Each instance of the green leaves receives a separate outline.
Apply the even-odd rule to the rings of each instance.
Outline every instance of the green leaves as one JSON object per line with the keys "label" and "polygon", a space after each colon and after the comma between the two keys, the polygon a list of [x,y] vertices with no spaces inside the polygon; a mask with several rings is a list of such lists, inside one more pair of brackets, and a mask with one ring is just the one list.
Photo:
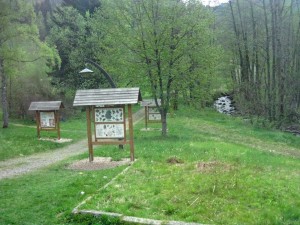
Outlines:
{"label": "green leaves", "polygon": [[[119,62],[119,68],[115,71],[121,71],[126,77],[122,77],[134,85],[142,86],[148,91],[152,92],[155,97],[169,99],[169,93],[179,88],[186,89],[189,83],[195,83],[201,77],[200,73],[205,74],[208,70],[210,74],[214,73],[213,67],[215,64],[217,48],[211,44],[212,38],[212,34],[210,27],[212,21],[212,17],[208,11],[202,7],[200,3],[193,2],[185,3],[171,0],[167,1],[104,1],[102,10],[97,11],[93,17],[93,23],[92,30],[104,33],[102,42],[112,54],[107,56],[108,60],[112,57]],[[103,22],[99,23],[100,18]],[[182,78],[184,74],[185,79]]]}

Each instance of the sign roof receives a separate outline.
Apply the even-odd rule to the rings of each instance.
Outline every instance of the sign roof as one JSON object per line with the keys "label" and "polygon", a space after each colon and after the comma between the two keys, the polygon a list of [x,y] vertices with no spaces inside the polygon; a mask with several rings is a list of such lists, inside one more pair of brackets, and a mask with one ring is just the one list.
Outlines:
{"label": "sign roof", "polygon": [[[156,106],[155,99],[146,99],[141,102],[141,106]],[[161,105],[161,99],[157,99],[158,105]]]}
{"label": "sign roof", "polygon": [[104,105],[118,105],[135,104],[142,100],[140,90],[139,88],[108,88],[106,89],[93,89],[81,90],[77,90],[73,104],[73,106],[83,106]]}
{"label": "sign roof", "polygon": [[65,107],[64,106],[62,102],[63,101],[42,101],[38,102],[31,102],[30,106],[28,110],[33,111],[47,111],[58,110]]}

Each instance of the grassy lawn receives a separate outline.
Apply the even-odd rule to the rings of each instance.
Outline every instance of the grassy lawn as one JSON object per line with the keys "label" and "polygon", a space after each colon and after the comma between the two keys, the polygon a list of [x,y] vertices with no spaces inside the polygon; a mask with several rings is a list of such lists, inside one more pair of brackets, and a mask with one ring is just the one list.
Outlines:
{"label": "grassy lawn", "polygon": [[140,131],[142,124],[137,127],[135,143],[137,151],[136,156],[138,160],[127,172],[106,189],[101,191],[85,205],[81,208],[120,213],[129,216],[133,216],[164,220],[174,220],[214,224],[300,224],[300,142],[299,138],[281,132],[258,129],[246,124],[241,120],[213,113],[209,111],[199,112],[194,111],[184,112],[180,111],[175,117],[169,119],[169,126],[170,134],[168,138],[161,138],[158,131],[146,132]]}
{"label": "grassy lawn", "polygon": [[[65,167],[75,159],[88,158],[87,154],[75,157],[39,171],[17,178],[0,180],[0,224],[120,224],[116,222],[105,222],[88,217],[71,216],[72,209],[88,196],[93,195],[92,199],[81,208],[120,213],[129,216],[143,217],[152,219],[175,220],[213,224],[300,224],[300,138],[286,133],[256,128],[240,119],[223,115],[207,110],[200,112],[190,109],[185,111],[179,110],[173,118],[169,118],[169,134],[168,138],[162,138],[159,131],[140,131],[144,126],[143,120],[135,126],[135,155],[138,160],[122,175],[115,180],[105,189],[100,189],[126,167],[95,171],[71,171]],[[129,156],[129,148],[127,145],[124,151],[120,151],[115,145],[95,148],[95,156],[112,156],[116,159]],[[30,143],[35,143],[35,128],[30,135],[30,128],[26,128],[23,134],[12,133],[14,137],[11,141],[21,139],[25,140],[32,136]],[[70,125],[70,131],[85,130],[85,119],[82,128],[80,124]],[[35,152],[39,148],[37,144],[31,145]],[[22,145],[22,141],[17,141],[14,146]],[[151,124],[150,127],[159,127],[159,124]],[[1,137],[0,145],[3,146],[2,141],[7,140]]]}
{"label": "grassy lawn", "polygon": [[[74,171],[66,169],[66,165],[76,158],[68,160],[37,172],[17,178],[11,179],[5,179],[0,181],[0,225],[16,224],[29,225],[33,224],[37,225],[46,224],[84,224],[79,221],[77,223],[71,215],[72,208],[89,195],[93,194],[94,192],[118,174],[124,167],[94,172],[84,171]],[[88,157],[86,154],[84,157]]]}
{"label": "grassy lawn", "polygon": [[[72,142],[60,143],[54,143],[56,142],[38,140],[37,135],[36,122],[32,121],[12,120],[9,125],[9,128],[5,129],[1,129],[0,136],[0,160],[5,160],[11,158],[22,156],[30,155],[35,153],[48,151],[54,149],[60,148],[75,142],[81,139],[86,137],[86,123],[85,118],[83,113],[79,118],[75,119],[71,119],[64,122],[60,122],[61,136],[62,139],[72,139]],[[49,138],[53,139],[57,138],[57,131],[41,131],[41,138]]]}

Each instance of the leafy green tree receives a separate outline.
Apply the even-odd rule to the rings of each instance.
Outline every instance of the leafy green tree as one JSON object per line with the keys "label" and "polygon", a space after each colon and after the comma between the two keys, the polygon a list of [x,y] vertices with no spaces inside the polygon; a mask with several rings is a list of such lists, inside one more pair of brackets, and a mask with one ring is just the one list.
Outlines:
{"label": "leafy green tree", "polygon": [[[35,15],[33,7],[33,3],[30,1],[10,0],[12,1],[0,1],[0,66],[1,88],[1,99],[3,115],[3,129],[8,127],[9,112],[8,91],[8,77],[12,74],[17,74],[19,63],[34,62],[40,59],[47,59],[50,66],[60,61],[55,51],[39,40],[39,35],[37,25],[36,27]],[[29,51],[28,45],[33,46]]]}
{"label": "leafy green tree", "polygon": [[70,89],[83,88],[97,88],[102,83],[101,76],[94,76],[90,79],[86,79],[79,75],[79,73],[83,68],[86,61],[85,58],[93,59],[93,53],[95,49],[88,39],[90,32],[88,21],[90,16],[88,12],[84,17],[76,9],[71,6],[61,6],[63,7],[58,7],[52,15],[48,23],[50,27],[50,32],[47,38],[47,42],[55,46],[58,50],[61,60],[62,60],[61,67],[54,71],[51,75],[53,78],[53,84],[61,90],[61,92],[66,92]]}
{"label": "leafy green tree", "polygon": [[[212,42],[212,33],[210,27],[213,21],[209,11],[202,6],[198,1],[158,0],[150,0],[124,1],[119,0],[115,1],[103,1],[101,10],[95,12],[94,21],[91,26],[94,39],[98,38],[104,50],[102,53],[102,63],[109,68],[109,64],[114,64],[113,74],[119,74],[118,80],[124,84],[136,85],[145,88],[155,100],[161,99],[161,105],[157,104],[162,118],[162,136],[167,135],[167,114],[169,110],[172,99],[179,95],[179,93],[188,92],[190,97],[187,101],[191,100],[195,102],[200,99],[201,95],[208,92],[213,77],[215,73],[214,68],[215,62],[217,58],[216,49]],[[211,96],[206,96],[205,100]]]}
{"label": "leafy green tree", "polygon": [[299,95],[300,91],[299,87],[299,27],[300,23],[299,10],[300,6],[298,1],[263,0],[255,2],[250,0],[238,0],[230,3],[230,14],[232,18],[232,30],[235,36],[234,42],[232,48],[235,53],[233,60],[235,66],[234,79],[236,86],[236,100],[242,113],[263,116],[273,122],[275,121],[279,126],[285,122],[298,121],[300,117],[299,110]]}
{"label": "leafy green tree", "polygon": [[71,6],[76,9],[84,16],[86,15],[86,12],[90,12],[92,14],[95,10],[96,8],[101,7],[101,2],[98,0],[84,0],[86,1],[78,0],[64,0],[64,1],[63,5],[67,6]]}

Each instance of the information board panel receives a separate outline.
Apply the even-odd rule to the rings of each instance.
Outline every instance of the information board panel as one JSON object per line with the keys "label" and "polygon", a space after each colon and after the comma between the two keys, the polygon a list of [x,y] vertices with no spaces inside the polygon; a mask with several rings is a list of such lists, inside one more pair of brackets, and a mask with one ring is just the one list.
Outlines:
{"label": "information board panel", "polygon": [[161,114],[150,114],[149,112],[148,120],[151,121],[161,121]]}
{"label": "information board panel", "polygon": [[150,106],[148,108],[148,121],[161,121],[161,114],[160,114],[158,109],[156,108],[158,107],[154,107]]}
{"label": "information board panel", "polygon": [[55,113],[53,112],[40,112],[40,124],[41,128],[53,128],[57,127],[55,125]]}
{"label": "information board panel", "polygon": [[125,138],[125,124],[124,107],[97,107],[94,109],[95,131],[95,135],[96,139],[121,139]]}
{"label": "information board panel", "polygon": [[96,138],[124,138],[124,125],[122,124],[95,124],[95,130],[96,130],[95,134]]}
{"label": "information board panel", "polygon": [[124,120],[124,112],[123,108],[95,108],[95,122],[123,122]]}

